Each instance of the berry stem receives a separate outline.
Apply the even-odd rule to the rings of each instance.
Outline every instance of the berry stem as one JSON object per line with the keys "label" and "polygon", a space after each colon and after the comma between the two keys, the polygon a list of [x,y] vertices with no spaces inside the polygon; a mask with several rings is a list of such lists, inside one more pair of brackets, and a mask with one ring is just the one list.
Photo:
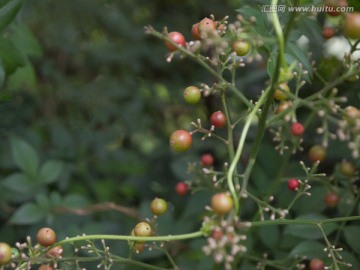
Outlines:
{"label": "berry stem", "polygon": [[251,222],[251,227],[267,226],[280,225],[312,225],[316,226],[328,223],[341,222],[353,221],[360,220],[360,216],[351,216],[345,217],[347,216],[343,217],[335,218],[316,220],[302,220],[298,219],[294,220],[288,219],[281,219],[269,220],[257,221]]}
{"label": "berry stem", "polygon": [[[269,86],[262,95],[248,116],[244,125],[240,138],[238,147],[235,154],[234,158],[231,163],[227,175],[227,181],[230,192],[234,200],[235,208],[235,213],[237,214],[239,210],[239,200],[233,181],[233,177],[236,167],[238,163],[244,146],[245,140],[251,124],[256,116],[256,114],[265,100],[268,94],[271,89]],[[246,190],[247,181],[249,177],[248,177],[255,162],[255,158],[250,159],[249,163],[245,172],[244,177],[242,190]],[[261,144],[257,139],[254,143]]]}
{"label": "berry stem", "polygon": [[200,231],[196,232],[176,235],[158,236],[141,237],[126,235],[104,235],[100,234],[94,235],[86,235],[67,238],[56,243],[53,246],[61,245],[78,241],[91,240],[101,239],[108,240],[118,240],[139,241],[143,242],[148,241],[168,241],[181,240],[201,237],[204,234]]}

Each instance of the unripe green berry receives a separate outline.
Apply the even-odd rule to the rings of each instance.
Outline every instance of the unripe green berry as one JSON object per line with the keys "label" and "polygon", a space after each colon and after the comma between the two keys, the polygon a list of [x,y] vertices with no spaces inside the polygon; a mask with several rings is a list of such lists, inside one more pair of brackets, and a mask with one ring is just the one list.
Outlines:
{"label": "unripe green berry", "polygon": [[155,215],[159,216],[163,214],[167,211],[167,202],[163,199],[159,198],[155,198],[151,203],[150,208],[151,212]]}
{"label": "unripe green berry", "polygon": [[151,236],[152,234],[152,229],[150,225],[146,222],[140,222],[135,226],[134,231],[135,236],[144,237]]}
{"label": "unripe green berry", "polygon": [[201,93],[199,89],[195,86],[190,86],[185,89],[183,94],[185,101],[189,104],[195,104],[199,102],[201,98]]}
{"label": "unripe green berry", "polygon": [[247,55],[250,50],[250,46],[249,42],[248,42],[244,40],[236,40],[232,42],[232,51],[236,53],[236,55],[240,56],[244,56]]}
{"label": "unripe green berry", "polygon": [[0,265],[3,265],[9,263],[11,259],[11,248],[7,243],[1,242],[0,245]]}

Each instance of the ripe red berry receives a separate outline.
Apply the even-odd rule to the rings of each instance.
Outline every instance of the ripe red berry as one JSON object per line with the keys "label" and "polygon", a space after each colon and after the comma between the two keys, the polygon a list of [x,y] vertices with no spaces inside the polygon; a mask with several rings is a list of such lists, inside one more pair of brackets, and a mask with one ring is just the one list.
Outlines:
{"label": "ripe red berry", "polygon": [[215,213],[221,215],[229,213],[232,210],[233,206],[233,200],[229,194],[225,193],[218,193],[214,195],[213,194],[211,201],[211,206]]}
{"label": "ripe red berry", "polygon": [[135,226],[134,231],[135,236],[144,237],[151,236],[153,231],[152,230],[151,225],[146,222],[140,222]]}
{"label": "ripe red berry", "polygon": [[310,261],[309,266],[310,270],[323,270],[324,268],[324,263],[321,259],[317,258],[314,258]]}
{"label": "ripe red berry", "polygon": [[339,202],[340,200],[340,198],[338,194],[334,192],[330,192],[332,193],[328,193],[325,197],[325,203],[331,208],[335,208]]}
{"label": "ripe red berry", "polygon": [[213,230],[211,234],[211,237],[218,241],[222,238],[224,234],[222,230],[219,228],[217,228]]}
{"label": "ripe red berry", "polygon": [[201,39],[198,27],[199,25],[199,23],[197,23],[193,25],[192,28],[191,32],[194,39],[199,40]]}
{"label": "ripe red berry", "polygon": [[225,114],[220,111],[216,111],[218,112],[215,112],[210,116],[210,120],[211,124],[212,125],[216,127],[221,127],[219,128],[226,126],[226,122],[227,120]]}
{"label": "ripe red berry", "polygon": [[329,39],[333,37],[334,36],[336,32],[334,28],[329,26],[324,26],[323,30],[322,31],[322,35],[325,39]]}
{"label": "ripe red berry", "polygon": [[167,211],[167,202],[163,199],[159,198],[155,198],[151,203],[150,205],[150,209],[153,214],[159,216],[163,214]]}
{"label": "ripe red berry", "polygon": [[212,154],[206,153],[207,154],[203,154],[201,157],[201,162],[202,166],[209,167],[207,166],[212,166],[214,162],[214,158],[213,158]]}
{"label": "ripe red berry", "polygon": [[289,179],[288,182],[288,189],[293,191],[297,189],[298,189],[298,188],[300,184],[299,180],[297,179]]}
{"label": "ripe red berry", "polygon": [[7,243],[1,242],[0,245],[0,265],[3,265],[9,263],[11,259],[11,248]]}
{"label": "ripe red berry", "polygon": [[185,196],[187,194],[188,190],[188,185],[184,182],[181,182],[177,183],[177,184],[175,189],[177,194],[181,196]]}
{"label": "ripe red berry", "polygon": [[316,145],[311,147],[308,154],[310,161],[314,162],[313,163],[317,161],[323,161],[325,159],[326,155],[326,150],[323,146],[319,145]]}
{"label": "ripe red berry", "polygon": [[199,22],[198,26],[198,30],[201,36],[204,34],[202,33],[208,33],[212,31],[216,30],[216,25],[214,21],[208,18],[205,18]]}
{"label": "ripe red berry", "polygon": [[293,123],[291,127],[291,131],[294,136],[301,136],[304,132],[304,127],[301,123],[295,122],[297,123]]}
{"label": "ripe red berry", "polygon": [[169,141],[170,143],[170,147],[176,152],[182,152],[186,151],[191,147],[192,143],[192,138],[191,134],[187,131],[183,130],[177,130],[171,134]]}
{"label": "ripe red berry", "polygon": [[53,245],[56,241],[56,233],[50,228],[44,227],[46,228],[41,228],[37,233],[36,238],[38,243],[43,246],[46,247]]}
{"label": "ripe red berry", "polygon": [[63,253],[63,249],[61,245],[57,245],[59,246],[56,246],[52,248],[48,251],[48,254],[54,257],[61,257]]}
{"label": "ripe red berry", "polygon": [[[185,39],[183,35],[181,33],[177,32],[170,32],[168,35],[169,39],[170,39],[175,43],[180,46],[185,47]],[[173,44],[166,40],[165,43],[166,46],[169,51],[172,52],[177,50],[177,47],[173,45]]]}
{"label": "ripe red berry", "polygon": [[195,104],[199,102],[201,98],[201,91],[197,88],[199,87],[194,86],[190,86],[185,89],[183,94],[185,101],[189,104]]}

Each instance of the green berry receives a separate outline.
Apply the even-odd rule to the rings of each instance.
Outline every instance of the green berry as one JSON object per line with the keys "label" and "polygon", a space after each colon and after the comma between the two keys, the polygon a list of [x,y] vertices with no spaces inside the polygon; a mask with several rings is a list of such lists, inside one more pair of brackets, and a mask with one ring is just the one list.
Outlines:
{"label": "green berry", "polygon": [[163,214],[167,211],[167,202],[163,199],[159,198],[155,198],[151,203],[150,208],[151,212],[155,215],[159,216]]}
{"label": "green berry", "polygon": [[199,89],[195,86],[190,86],[185,89],[183,94],[185,101],[189,104],[195,104],[199,102],[201,98],[201,93]]}
{"label": "green berry", "polygon": [[248,42],[244,40],[236,40],[232,42],[232,51],[236,53],[236,55],[240,56],[244,56],[247,55],[250,50],[250,46],[249,42]]}
{"label": "green berry", "polygon": [[134,231],[135,236],[144,237],[151,236],[152,234],[152,229],[150,225],[146,222],[140,222],[135,226]]}
{"label": "green berry", "polygon": [[11,259],[11,247],[7,244],[3,242],[1,242],[0,245],[0,265],[3,265],[9,263]]}

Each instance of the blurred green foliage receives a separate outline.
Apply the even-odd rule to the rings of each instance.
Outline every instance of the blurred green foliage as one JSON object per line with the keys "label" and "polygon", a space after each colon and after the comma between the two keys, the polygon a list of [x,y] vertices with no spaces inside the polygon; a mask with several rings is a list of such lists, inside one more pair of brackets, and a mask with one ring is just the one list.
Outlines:
{"label": "blurred green foliage", "polygon": [[[124,0],[118,1],[96,0],[56,1],[44,0],[40,1],[25,1],[17,17],[5,30],[6,38],[0,42],[0,54],[7,74],[3,88],[0,93],[0,135],[3,143],[0,149],[0,185],[2,192],[0,199],[0,240],[12,243],[24,241],[27,235],[33,236],[38,228],[46,225],[51,226],[57,231],[59,239],[83,233],[100,233],[129,234],[135,219],[122,213],[106,211],[78,217],[58,210],[64,207],[79,207],[104,202],[112,202],[139,211],[139,219],[149,215],[148,202],[156,195],[171,201],[173,211],[163,217],[165,226],[159,232],[177,234],[197,229],[201,219],[197,216],[203,209],[209,195],[200,194],[192,199],[175,197],[175,183],[187,179],[186,167],[189,160],[198,160],[201,151],[212,149],[211,144],[207,143],[194,149],[184,157],[172,153],[168,145],[168,136],[176,128],[183,127],[206,112],[206,106],[217,106],[212,104],[204,104],[195,109],[183,102],[181,96],[186,83],[195,84],[209,77],[197,66],[175,62],[170,65],[165,61],[166,48],[157,40],[145,35],[143,27],[150,24],[160,29],[166,24],[168,29],[182,31],[190,39],[190,30],[193,23],[212,13],[219,17],[235,14],[236,1],[168,1]],[[123,248],[119,252],[126,256],[128,249],[125,243],[112,243]],[[158,252],[141,256],[157,257],[162,256]],[[9,1],[20,6],[22,1]]]}
{"label": "blurred green foliage", "polygon": [[[0,137],[2,141],[0,152],[0,240],[12,243],[24,241],[27,235],[34,236],[39,227],[49,225],[57,231],[59,239],[84,233],[129,234],[136,220],[133,216],[121,211],[97,211],[84,215],[75,215],[66,210],[110,201],[125,207],[141,219],[149,216],[148,202],[158,195],[169,201],[171,210],[159,219],[159,235],[186,233],[198,229],[211,194],[200,192],[194,196],[180,197],[175,194],[175,184],[190,177],[186,170],[189,162],[198,162],[202,152],[216,153],[216,168],[228,159],[226,151],[210,140],[197,144],[186,154],[180,155],[171,152],[167,141],[173,129],[190,129],[190,123],[198,118],[207,119],[209,114],[221,106],[216,98],[209,97],[198,107],[187,106],[181,97],[185,87],[203,82],[213,84],[213,79],[198,66],[186,59],[168,64],[165,59],[166,50],[161,41],[145,35],[143,26],[150,25],[159,30],[166,25],[170,31],[180,31],[190,40],[192,24],[211,14],[219,18],[230,15],[230,21],[236,17],[236,11],[247,1],[153,0],[81,0],[67,1],[25,1],[14,22],[0,27],[5,32],[0,41],[0,57],[3,65],[0,71],[0,83],[5,85],[0,91]],[[282,227],[263,227],[247,238],[246,243],[250,252],[282,249],[277,258],[298,254],[321,256],[318,252],[324,248],[317,231],[307,227],[286,226]],[[282,157],[274,150],[270,136],[266,136],[255,167],[249,191],[266,196],[278,189],[279,205],[287,205],[294,195],[287,192],[286,188],[269,185],[269,178],[280,178],[278,171],[285,171],[286,175],[302,174],[297,159]],[[179,265],[185,269],[196,266],[200,269],[207,269],[213,264],[200,250],[206,240],[199,239],[186,243],[170,243]],[[315,184],[310,198],[301,198],[292,211],[301,218],[322,218],[327,205],[320,199],[327,191]],[[250,65],[251,69],[242,71],[237,82],[240,88],[248,96],[256,98],[267,76],[266,66]],[[309,36],[315,59],[324,57],[319,24],[304,15],[294,27],[299,31],[289,41],[296,41],[303,32]],[[343,143],[330,149],[329,159],[320,166],[323,171],[334,172],[334,164],[342,158],[351,156],[344,150]],[[319,63],[319,73],[325,78],[332,78],[338,73],[339,59],[328,58]],[[160,252],[145,252],[140,259],[165,267],[169,264]],[[347,245],[355,250],[360,246],[350,234],[359,234],[358,226],[348,225],[345,235]],[[311,66],[305,52],[301,55],[291,42],[287,61],[297,60]],[[342,89],[350,99],[349,104],[359,102],[359,95],[351,91],[360,85],[344,85]],[[128,249],[126,241],[108,244],[118,250],[118,255],[127,257]],[[244,208],[247,219],[256,216],[256,206],[250,202]],[[321,84],[316,80],[303,90],[306,95]],[[309,141],[316,143],[311,133],[305,136],[305,150],[310,147]],[[355,266],[359,253],[344,254]],[[244,260],[243,269],[255,269],[254,265]],[[338,229],[336,224],[325,228],[329,234]],[[340,205],[339,213],[348,215],[346,205]],[[238,103],[229,99],[230,108],[235,109]],[[253,140],[255,133],[251,129],[248,142]],[[239,167],[245,166],[246,156]],[[317,215],[306,215],[313,210]],[[97,268],[89,264],[88,269]],[[22,2],[13,0],[14,5]],[[299,119],[303,116],[300,108]],[[0,6],[8,1],[0,1]]]}

